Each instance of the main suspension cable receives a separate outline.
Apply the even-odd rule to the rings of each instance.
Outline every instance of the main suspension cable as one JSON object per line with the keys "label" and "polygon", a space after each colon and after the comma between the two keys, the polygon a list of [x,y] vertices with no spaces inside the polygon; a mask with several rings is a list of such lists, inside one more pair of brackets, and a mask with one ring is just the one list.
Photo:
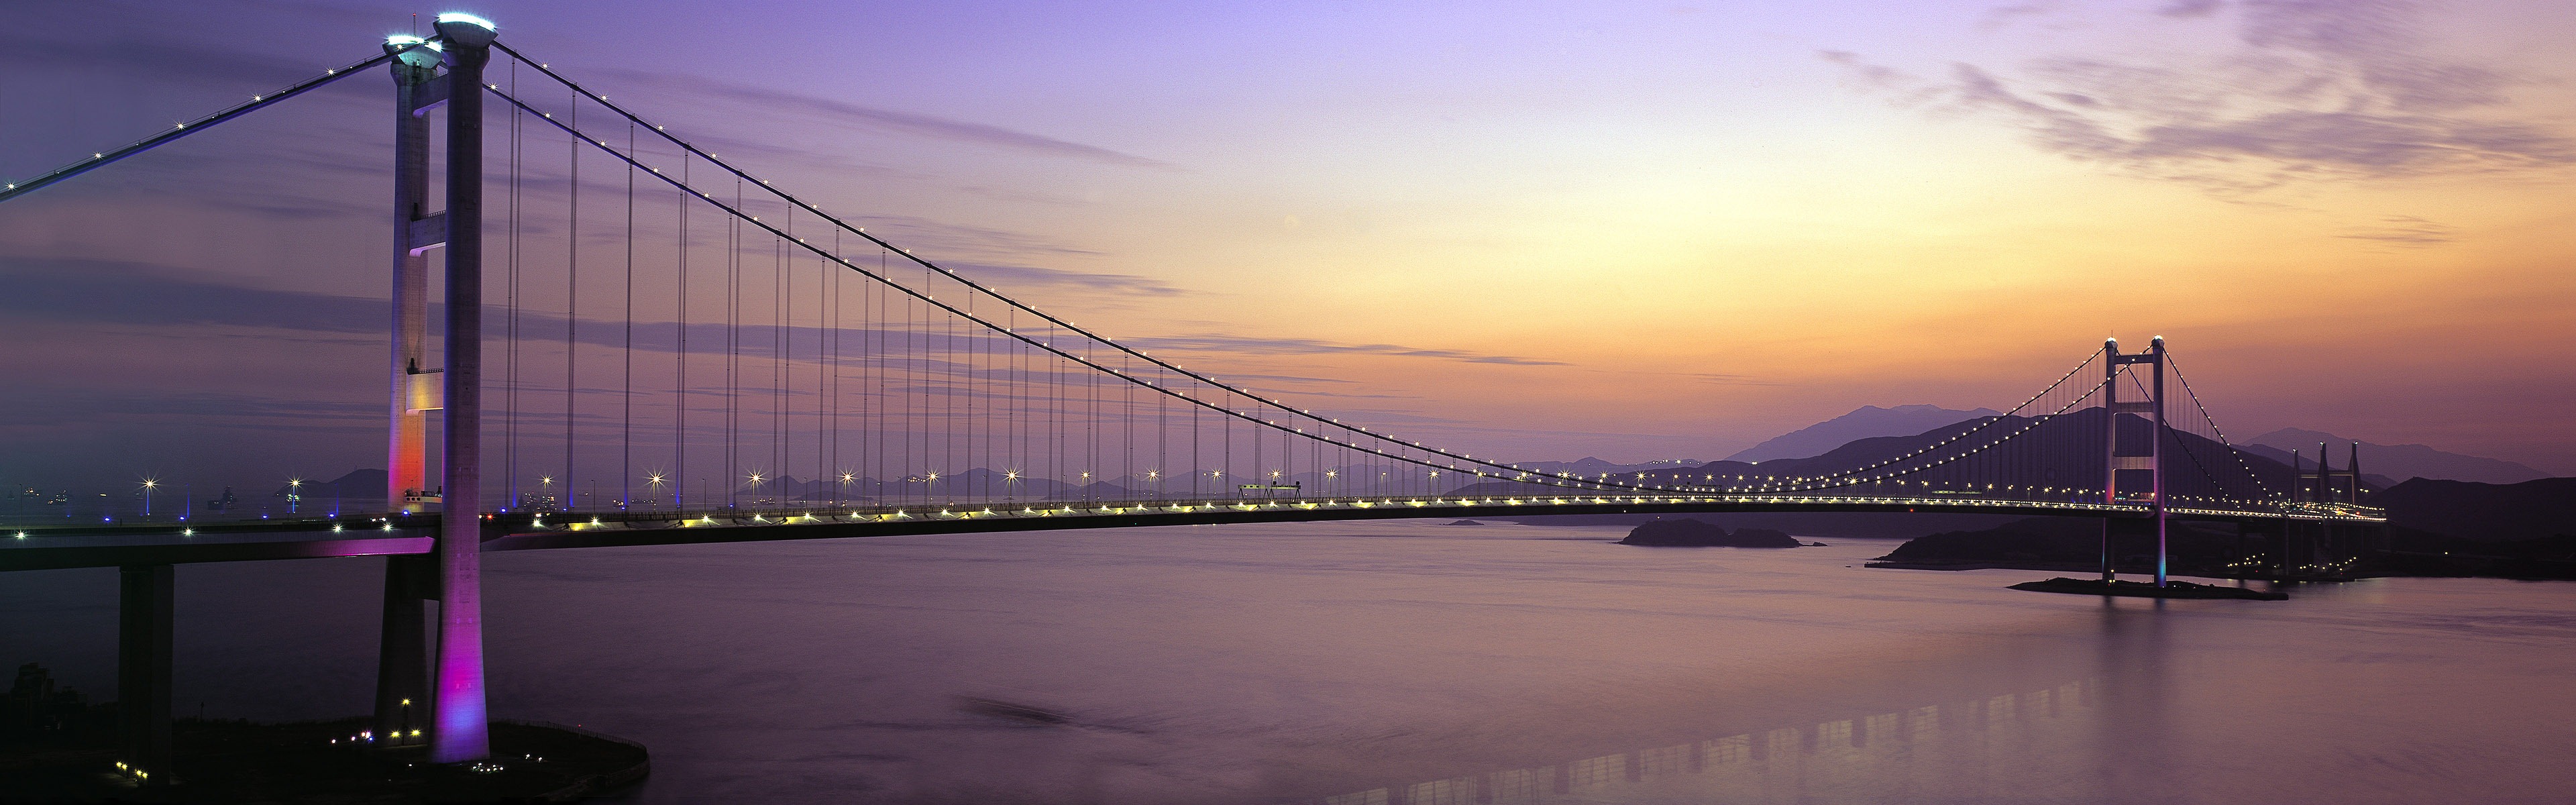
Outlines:
{"label": "main suspension cable", "polygon": [[124,159],[297,96],[416,49],[428,46],[425,42],[381,54],[335,69],[326,69],[322,75],[308,78],[267,94],[253,96],[250,100],[188,122],[174,124],[174,128],[109,151],[95,152],[91,158],[74,162],[22,182],[0,184],[0,201],[6,201]]}

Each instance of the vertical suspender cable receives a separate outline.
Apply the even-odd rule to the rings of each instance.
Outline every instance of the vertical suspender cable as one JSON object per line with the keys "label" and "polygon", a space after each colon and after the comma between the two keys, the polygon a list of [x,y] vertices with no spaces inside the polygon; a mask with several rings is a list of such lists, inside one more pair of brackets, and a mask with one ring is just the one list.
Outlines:
{"label": "vertical suspender cable", "polygon": [[[570,134],[568,143],[570,151],[570,177],[568,189],[567,282],[565,357],[564,473],[561,480],[566,484],[560,507],[566,511],[575,510],[579,501],[574,460],[577,387],[578,257],[579,231],[578,204],[580,189],[579,167],[582,145],[579,134]],[[576,91],[568,112],[573,130],[577,132],[580,95]]]}
{"label": "vertical suspender cable", "polygon": [[[1134,483],[1135,478],[1133,463],[1134,459],[1134,421],[1133,384],[1121,384],[1122,437],[1123,447],[1121,474],[1122,485]],[[1130,367],[1128,356],[1121,352],[1121,372],[1127,371]]]}
{"label": "vertical suspender cable", "polygon": [[[825,269],[831,308],[830,335],[830,445],[828,465],[834,485],[833,505],[839,507],[847,483],[839,477],[847,471],[840,461],[841,436],[840,391],[843,370],[842,361],[842,317],[841,272],[833,271],[826,264]],[[836,260],[842,258],[839,232],[835,229],[833,251]]]}
{"label": "vertical suspender cable", "polygon": [[[1165,497],[1165,479],[1169,472],[1168,451],[1169,436],[1168,407],[1169,396],[1157,394],[1156,399],[1158,407],[1156,425],[1156,456],[1152,471],[1155,476],[1155,497],[1159,499]],[[1168,373],[1157,366],[1156,380],[1158,387],[1168,383]]]}
{"label": "vertical suspender cable", "polygon": [[[837,454],[838,320],[837,281],[829,261],[818,264],[817,335],[818,376],[817,381],[817,480],[833,483],[834,495],[829,498],[837,507],[839,485],[835,466]],[[834,233],[834,260],[839,258],[839,232]]]}
{"label": "vertical suspender cable", "polygon": [[[687,381],[688,351],[689,234],[687,213],[692,201],[685,191],[677,194],[677,295],[675,305],[678,323],[675,354],[675,385],[677,400],[674,423],[674,450],[672,510],[683,510],[687,501],[687,437],[686,418],[689,406],[689,387]],[[681,155],[682,183],[687,185],[691,156],[684,151]]]}
{"label": "vertical suspender cable", "polygon": [[[508,484],[507,509],[514,510],[522,507],[516,462],[518,447],[517,433],[518,415],[520,294],[521,290],[521,225],[523,132],[525,111],[513,105],[509,133],[507,260],[506,296],[507,302],[504,408],[504,474]],[[510,69],[511,92],[516,93],[515,78],[519,62],[513,58]]]}
{"label": "vertical suspender cable", "polygon": [[[884,293],[872,282],[862,284],[863,310],[868,312],[868,329],[863,332],[863,351],[866,356],[865,365],[870,367],[867,421],[869,436],[863,447],[863,455],[869,463],[876,503],[883,506],[887,503],[885,488],[890,451],[886,448],[888,399],[886,385],[890,370],[885,328],[888,320]],[[880,277],[883,272],[881,247]]]}
{"label": "vertical suspender cable", "polygon": [[[739,441],[740,362],[741,340],[740,332],[742,273],[742,250],[741,223],[738,217],[728,216],[727,243],[727,329],[728,339],[725,443],[726,457],[724,476],[727,492],[727,508],[739,508],[738,492],[742,485],[734,479],[741,477]],[[736,184],[736,209],[741,207],[742,183],[738,178]]]}
{"label": "vertical suspender cable", "polygon": [[[786,317],[786,272],[784,241],[780,236],[773,234],[773,288],[771,326],[772,339],[770,362],[772,370],[770,451],[772,455],[765,474],[780,490],[771,500],[776,504],[783,504],[786,500],[784,483],[785,475],[786,414],[784,373],[788,346],[785,339]],[[792,212],[787,223],[792,227]]]}
{"label": "vertical suspender cable", "polygon": [[630,160],[626,169],[624,331],[622,378],[620,510],[632,510],[633,395],[634,262],[634,191],[635,169],[631,160],[635,149],[635,124],[630,121],[627,154]]}

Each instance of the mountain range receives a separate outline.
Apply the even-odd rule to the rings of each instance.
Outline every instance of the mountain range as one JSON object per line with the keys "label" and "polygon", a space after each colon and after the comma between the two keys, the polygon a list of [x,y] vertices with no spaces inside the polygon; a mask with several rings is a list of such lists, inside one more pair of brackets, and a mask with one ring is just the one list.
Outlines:
{"label": "mountain range", "polygon": [[1573,462],[1553,461],[1521,462],[1513,465],[1530,472],[1552,474],[1568,474],[1595,477],[1605,474],[1623,474],[1651,470],[1660,470],[1703,465],[1705,461],[1689,459],[1658,460],[1633,464],[1618,464],[1595,457],[1587,457]]}
{"label": "mountain range", "polygon": [[[1955,410],[1932,405],[1903,405],[1892,407],[1865,406],[1842,415],[1770,439],[1721,459],[1725,462],[1754,463],[1819,457],[1862,440],[1915,436],[1950,425],[2000,415],[1991,409]],[[2389,445],[2360,442],[2365,482],[2375,487],[2390,488],[2409,478],[2511,484],[2551,477],[2548,473],[2520,463],[2444,451],[2420,444]],[[2246,451],[2282,465],[2291,464],[2294,450],[2306,469],[2316,466],[2315,446],[2321,442],[2330,445],[2334,464],[2344,466],[2352,440],[2328,433],[2285,427],[2236,445]],[[1666,471],[1718,464],[1683,459],[1620,465],[1594,456],[1575,461],[1523,462],[1516,465],[1534,472],[1602,475],[1662,474]],[[1764,467],[1763,474],[1781,474],[1786,468]]]}
{"label": "mountain range", "polygon": [[2476,542],[2522,541],[2576,534],[2576,478],[2544,478],[2513,484],[2498,484],[2413,478],[2383,492],[2377,501],[2387,509],[2391,526]]}
{"label": "mountain range", "polygon": [[[2514,462],[2447,452],[2419,444],[2387,445],[2361,442],[2361,463],[2365,474],[2401,481],[2410,478],[2479,482],[2493,484],[2513,484],[2550,477],[2548,473]],[[2320,442],[2327,443],[2332,463],[2338,467],[2346,465],[2349,446],[2355,441],[2324,432],[2285,427],[2248,440],[2246,449],[2287,464],[2295,450],[2312,469],[2316,462],[2315,449]]]}
{"label": "mountain range", "polygon": [[1750,463],[1781,459],[1815,457],[1860,439],[1912,435],[1953,424],[1983,417],[1999,416],[2000,412],[1983,408],[1965,411],[1942,408],[1934,405],[1907,405],[1885,408],[1873,405],[1773,438],[1729,456],[1724,460]]}

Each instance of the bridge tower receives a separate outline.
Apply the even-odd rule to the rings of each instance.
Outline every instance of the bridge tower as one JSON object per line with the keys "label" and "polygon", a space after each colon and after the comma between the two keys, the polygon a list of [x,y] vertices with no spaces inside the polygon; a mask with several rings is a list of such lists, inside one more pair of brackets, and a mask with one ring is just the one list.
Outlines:
{"label": "bridge tower", "polygon": [[436,402],[435,370],[426,369],[427,250],[445,245],[445,215],[427,212],[430,135],[428,113],[446,101],[448,83],[436,74],[442,55],[428,48],[420,37],[396,36],[386,39],[396,90],[393,259],[388,451],[386,501],[390,512],[422,512],[426,497],[426,411],[442,407]]}
{"label": "bridge tower", "polygon": [[[390,512],[413,513],[424,509],[426,410],[439,407],[421,398],[428,389],[421,380],[439,376],[425,373],[427,250],[443,245],[444,216],[426,213],[430,138],[428,113],[444,101],[447,85],[437,71],[442,57],[416,36],[392,36],[385,41],[395,86],[395,179],[387,498]],[[426,715],[432,701],[428,669],[430,649],[423,621],[427,601],[438,599],[433,562],[428,557],[398,556],[387,559],[373,730],[380,746],[411,746],[424,742],[412,732],[427,728],[416,714]]]}
{"label": "bridge tower", "polygon": [[[2317,466],[2309,471],[2298,451],[2293,451],[2293,500],[2329,511],[2338,506],[2360,507],[2365,490],[2359,471],[2358,442],[2349,444],[2347,469],[2339,471],[2331,469],[2329,445],[2320,441]],[[2312,527],[2316,536],[2310,550],[2312,563],[2355,560],[2375,551],[2385,550],[2386,527],[2372,528],[2321,520]]]}
{"label": "bridge tower", "polygon": [[[2167,518],[2161,450],[2167,435],[2165,400],[2166,349],[2163,337],[2157,335],[2146,352],[2122,355],[2116,338],[2106,340],[2104,351],[2105,380],[2104,389],[2106,463],[2103,484],[2104,503],[2111,505],[2123,504],[2122,471],[2146,472],[2145,498],[2150,504],[2157,544],[2156,585],[2162,587],[2168,583]],[[2134,446],[2124,452],[2119,426],[2124,413],[2146,416],[2152,423],[2151,433],[2142,453]],[[2150,367],[2146,401],[2121,402],[2122,367],[2141,364]],[[2102,579],[2107,582],[2114,578],[2111,516],[2104,517],[2102,547]]]}
{"label": "bridge tower", "polygon": [[[480,502],[480,365],[482,299],[483,73],[496,33],[490,22],[465,14],[439,14],[434,40],[391,36],[397,112],[393,339],[388,481],[389,508],[416,513],[435,501],[442,509],[435,553],[428,561],[388,561],[375,728],[382,744],[428,743],[432,762],[457,763],[490,756],[479,602]],[[442,343],[445,367],[425,370],[427,250],[444,248],[446,325]],[[440,105],[446,106],[446,212],[426,212],[429,147],[427,114]],[[433,409],[441,412],[440,482],[434,493],[426,489],[425,415]],[[426,647],[421,621],[427,598],[440,601],[434,656]]]}
{"label": "bridge tower", "polygon": [[437,16],[436,27],[443,42],[448,84],[447,139],[446,327],[442,437],[442,514],[437,549],[441,599],[430,755],[432,762],[457,763],[490,756],[479,598],[481,436],[479,399],[482,301],[481,232],[483,178],[483,77],[496,31],[490,23],[472,15],[448,13]]}

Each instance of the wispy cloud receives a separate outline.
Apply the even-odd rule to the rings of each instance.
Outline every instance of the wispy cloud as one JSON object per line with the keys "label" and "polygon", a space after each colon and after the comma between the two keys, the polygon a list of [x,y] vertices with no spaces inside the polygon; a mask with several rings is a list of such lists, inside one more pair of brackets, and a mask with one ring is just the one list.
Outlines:
{"label": "wispy cloud", "polygon": [[10,291],[0,295],[0,316],[16,322],[45,321],[85,325],[244,326],[311,332],[357,334],[382,332],[386,325],[386,301],[302,291],[255,288],[204,280],[174,268],[124,261],[55,258],[0,260],[0,280]]}
{"label": "wispy cloud", "polygon": [[2457,233],[2454,227],[2413,216],[2393,216],[2384,219],[2379,225],[2349,227],[2338,237],[2350,239],[2374,241],[2398,247],[2419,248],[2449,243],[2456,239]]}
{"label": "wispy cloud", "polygon": [[1778,386],[1786,384],[1764,380],[1748,375],[1712,373],[1685,373],[1681,376],[1713,384],[1728,385],[1763,386]]}
{"label": "wispy cloud", "polygon": [[846,218],[851,222],[917,253],[945,255],[936,261],[944,266],[1004,263],[1023,264],[1032,260],[1059,257],[1092,258],[1102,253],[1018,232],[935,220],[913,216],[886,214],[868,214]]}
{"label": "wispy cloud", "polygon": [[[221,327],[268,333],[313,333],[363,338],[383,335],[389,302],[383,298],[244,286],[169,266],[127,261],[50,259],[0,259],[1,319],[23,322],[58,322],[86,327],[187,328],[202,338],[222,335]],[[1552,366],[1562,362],[1467,351],[1379,343],[1351,344],[1314,339],[1236,337],[1208,334],[1167,338],[1128,338],[1122,342],[1146,350],[1191,350],[1240,354],[1369,354],[1509,365]],[[996,332],[968,332],[932,343],[912,344],[903,330],[853,320],[840,330],[839,353],[846,362],[905,348],[920,356],[990,352],[1006,346],[1008,337]],[[829,330],[804,323],[785,327],[745,323],[738,337],[750,353],[766,356],[772,343],[788,344],[789,359],[810,363]],[[1031,277],[1160,295],[1179,293],[1140,279],[1021,268]],[[560,343],[568,320],[558,311],[522,310],[518,330],[535,343]],[[681,327],[671,321],[634,322],[634,348],[657,353],[677,352]],[[621,348],[627,331],[621,322],[584,317],[574,335],[585,348]],[[699,320],[687,326],[690,351],[702,353],[722,349],[729,339],[726,325]],[[487,334],[499,335],[507,314],[497,304],[486,312]],[[1281,376],[1267,379],[1315,383],[1329,380]]]}
{"label": "wispy cloud", "polygon": [[854,104],[839,100],[681,74],[624,70],[601,70],[597,73],[625,85],[647,87],[673,96],[758,107],[767,112],[801,113],[851,125],[915,136],[999,147],[1050,156],[1073,158],[1131,167],[1172,168],[1168,163],[1109,149],[996,126]]}
{"label": "wispy cloud", "polygon": [[1033,266],[965,263],[941,263],[946,267],[981,284],[1003,290],[1007,294],[1011,289],[1034,287],[1063,287],[1118,294],[1165,297],[1183,295],[1183,290],[1151,278],[1122,274],[1096,273]]}
{"label": "wispy cloud", "polygon": [[2431,57],[2418,8],[2397,0],[2248,0],[2227,6],[2214,2],[2170,2],[2157,9],[2167,26],[2233,16],[2237,48],[2216,59],[2145,63],[2076,57],[2040,58],[2010,71],[1966,62],[1950,64],[1942,78],[1925,78],[1839,50],[1818,54],[1841,67],[1851,85],[1898,103],[1940,112],[1983,115],[2018,126],[2042,150],[2135,173],[2196,184],[2215,192],[2243,195],[2295,182],[2514,171],[2576,164],[2576,141],[2511,109],[2505,91],[2521,81],[2495,69]]}
{"label": "wispy cloud", "polygon": [[1991,8],[1986,11],[1979,23],[1980,27],[1989,30],[2007,26],[2020,19],[2044,17],[2061,10],[2062,4],[2057,2],[2025,2]]}
{"label": "wispy cloud", "polygon": [[[13,41],[9,48],[0,48],[0,68],[14,72],[41,68],[83,75],[112,77],[146,75],[156,80],[180,79],[206,83],[252,87],[287,84],[314,76],[343,64],[325,59],[298,59],[270,56],[204,41],[131,39],[59,40],[29,38]],[[357,58],[375,54],[359,49]]]}
{"label": "wispy cloud", "polygon": [[1365,354],[1433,358],[1475,363],[1533,366],[1563,366],[1565,362],[1446,349],[1414,347],[1389,344],[1348,344],[1317,339],[1240,337],[1210,334],[1188,336],[1124,339],[1126,343],[1144,349],[1194,350],[1246,354]]}
{"label": "wispy cloud", "polygon": [[2222,4],[2219,0],[2171,0],[2157,9],[2156,14],[2171,18],[2194,18],[2207,16],[2217,11]]}
{"label": "wispy cloud", "polygon": [[276,397],[220,392],[174,392],[162,389],[118,390],[75,385],[44,385],[20,384],[1,397],[0,401],[12,414],[5,428],[23,432],[120,419],[164,421],[175,411],[187,411],[194,421],[209,425],[244,427],[270,427],[291,426],[299,430],[325,426],[345,426],[380,423],[385,413],[381,401],[354,402],[300,397]]}

